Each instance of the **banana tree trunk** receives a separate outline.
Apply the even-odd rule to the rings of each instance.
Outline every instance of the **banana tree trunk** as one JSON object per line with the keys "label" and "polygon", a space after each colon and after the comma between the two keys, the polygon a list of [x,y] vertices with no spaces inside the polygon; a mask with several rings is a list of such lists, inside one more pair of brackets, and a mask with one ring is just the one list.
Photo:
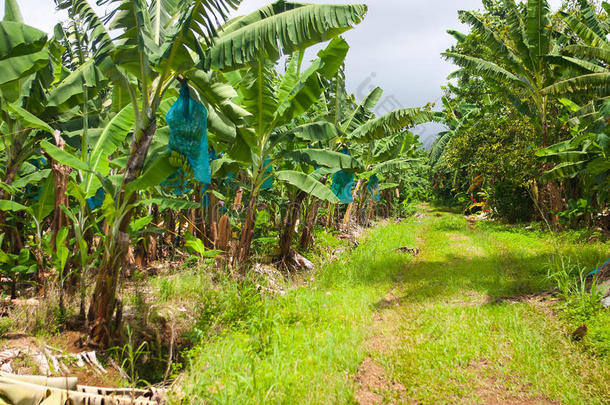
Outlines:
{"label": "banana tree trunk", "polygon": [[331,225],[334,226],[333,220],[335,205],[334,205],[329,202],[327,204],[326,224],[326,228],[329,229],[331,228]]}
{"label": "banana tree trunk", "polygon": [[225,213],[220,219],[218,223],[218,237],[215,248],[224,252],[228,252],[231,236],[231,225],[229,217]]}
{"label": "banana tree trunk", "polygon": [[[546,209],[550,218],[551,222],[554,227],[557,227],[559,223],[559,216],[556,214],[551,214],[550,211],[558,212],[564,210],[564,205],[562,197],[561,182],[554,180],[550,180],[544,184],[549,201]],[[540,110],[540,116],[542,128],[542,139],[544,148],[554,144],[554,139],[551,139],[552,132],[549,131],[549,121],[547,109],[547,98],[545,97],[542,102]],[[551,170],[550,169],[545,168],[545,170]]]}
{"label": "banana tree trunk", "polygon": [[201,190],[201,185],[199,184],[195,186],[194,193],[194,202],[198,203],[198,208],[190,210],[191,220],[194,226],[193,235],[207,243],[206,229],[205,222],[205,211],[202,205],[202,200],[203,198]]}
{"label": "banana tree trunk", "polygon": [[384,191],[385,195],[386,207],[386,212],[385,217],[388,218],[392,215],[393,207],[392,200],[393,202],[393,194],[391,189],[388,189]]}
{"label": "banana tree trunk", "polygon": [[[54,211],[51,225],[51,229],[53,234],[52,242],[52,246],[55,247],[57,232],[67,225],[67,218],[61,207],[62,206],[69,207],[67,188],[71,168],[52,160],[51,163],[54,188]],[[55,142],[57,147],[63,151],[65,148],[65,142],[62,138],[58,130],[57,129],[54,133]]]}
{"label": "banana tree trunk", "polygon": [[280,240],[280,253],[279,260],[284,263],[288,260],[291,249],[293,239],[296,225],[302,205],[303,201],[308,194],[299,190],[292,204],[290,204],[286,214],[286,218],[284,222],[284,228]]}
{"label": "banana tree trunk", "polygon": [[355,198],[356,208],[355,210],[356,220],[359,225],[368,225],[364,222],[366,221],[366,216],[365,212],[367,205],[367,192],[365,186],[365,192],[360,194],[361,195],[356,194],[354,198]]}
{"label": "banana tree trunk", "polygon": [[563,210],[564,206],[562,198],[561,185],[560,181],[549,180],[545,185],[549,200],[549,205],[547,210],[549,214],[553,226],[557,227],[559,223],[559,216],[553,213],[559,212]]}
{"label": "banana tree trunk", "polygon": [[239,266],[244,269],[249,258],[251,245],[254,233],[254,226],[256,219],[256,209],[258,201],[258,193],[254,193],[250,196],[250,200],[247,208],[245,221],[242,229],[239,246],[237,254],[237,261]]}
{"label": "banana tree trunk", "polygon": [[[348,225],[350,220],[351,214],[353,210],[354,204],[357,204],[357,202],[351,202],[353,203],[349,203],[346,212],[345,217],[344,215],[343,225],[346,226]],[[356,200],[360,189],[364,181],[364,179],[359,179],[353,193],[353,197],[355,201]]]}
{"label": "banana tree trunk", "polygon": [[[90,327],[89,334],[89,343],[101,348],[107,348],[113,333],[112,316],[117,302],[116,293],[120,272],[126,260],[129,244],[129,226],[133,212],[129,208],[120,224],[115,241],[110,241],[106,246],[97,275],[95,287],[90,306],[88,315]],[[121,192],[121,204],[125,198],[125,186],[138,178],[142,170],[147,153],[156,130],[156,121],[153,117],[139,139],[135,135],[130,150],[131,150],[124,177],[123,188]],[[132,193],[129,203],[136,202],[137,193]]]}
{"label": "banana tree trunk", "polygon": [[309,249],[313,242],[313,232],[316,222],[318,214],[321,204],[321,200],[314,197],[312,197],[314,201],[313,201],[309,210],[307,214],[305,225],[303,231],[301,235],[300,244],[300,248],[304,250]]}
{"label": "banana tree trunk", "polygon": [[[7,166],[7,170],[4,177],[3,183],[9,186],[13,183],[16,177],[18,170],[18,166],[15,162],[10,162]],[[6,220],[8,215],[7,211],[0,210],[0,231],[8,235],[9,229]],[[4,188],[0,188],[0,200],[6,200],[10,199],[10,195]],[[4,243],[9,243],[6,239]],[[0,250],[2,247],[0,245]]]}
{"label": "banana tree trunk", "polygon": [[[321,202],[318,198],[312,196],[312,202],[308,213],[305,221],[305,225],[301,236],[300,243],[300,247],[305,250],[309,248],[313,242],[313,232]],[[326,184],[329,176],[325,176],[319,180],[322,184]]]}
{"label": "banana tree trunk", "polygon": [[[218,236],[218,199],[213,193],[209,193],[209,204],[208,208],[209,228],[209,243],[211,248],[215,248],[217,242]],[[213,190],[215,184],[210,184],[210,190]]]}

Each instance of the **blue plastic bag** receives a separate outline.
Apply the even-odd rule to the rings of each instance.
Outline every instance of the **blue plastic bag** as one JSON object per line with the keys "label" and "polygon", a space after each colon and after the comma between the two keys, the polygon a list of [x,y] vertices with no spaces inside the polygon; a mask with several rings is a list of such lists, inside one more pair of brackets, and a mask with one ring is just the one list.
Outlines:
{"label": "blue plastic bag", "polygon": [[190,97],[188,85],[184,84],[180,90],[180,94],[178,98],[166,115],[166,121],[170,129],[169,150],[178,152],[187,157],[189,163],[193,170],[195,179],[204,184],[210,184],[211,180],[211,173],[209,161],[207,129],[207,111],[204,105]]}
{"label": "blue plastic bag", "polygon": [[271,161],[270,157],[266,157],[264,163],[265,167],[266,165],[267,167],[265,170],[264,175],[265,177],[269,176],[264,182],[261,187],[261,190],[271,190],[273,187],[273,178],[271,175],[273,171],[273,169],[272,165],[270,165]]}
{"label": "blue plastic bag", "polygon": [[343,204],[348,204],[353,202],[352,188],[354,187],[355,183],[354,178],[354,174],[350,173],[340,170],[333,175],[333,179],[331,189]]}
{"label": "blue plastic bag", "polygon": [[97,190],[96,194],[88,199],[87,198],[87,203],[91,211],[102,206],[104,201],[105,195],[105,189],[101,188]]}
{"label": "blue plastic bag", "polygon": [[161,183],[161,186],[168,189],[171,189],[172,194],[176,196],[180,196],[184,194],[188,194],[192,189],[192,188],[188,186],[188,181],[186,175],[180,167],[176,172],[169,176],[166,180]]}
{"label": "blue plastic bag", "polygon": [[381,200],[381,194],[378,176],[374,174],[369,179],[367,187],[372,199],[377,202]]}

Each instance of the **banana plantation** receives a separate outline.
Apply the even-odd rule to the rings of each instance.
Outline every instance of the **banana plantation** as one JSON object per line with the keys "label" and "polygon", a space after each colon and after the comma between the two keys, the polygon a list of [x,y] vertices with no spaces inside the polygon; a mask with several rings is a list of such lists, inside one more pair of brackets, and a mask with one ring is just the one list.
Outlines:
{"label": "banana plantation", "polygon": [[[417,403],[604,404],[610,397],[610,3],[587,0],[484,0],[468,11],[447,6],[461,31],[440,27],[439,34],[452,42],[437,58],[455,71],[435,87],[442,93],[435,104],[388,109],[383,101],[395,89],[372,86],[352,94],[351,66],[359,63],[347,39],[364,21],[378,24],[373,11],[389,5],[298,3],[281,0],[241,14],[242,0],[46,0],[61,18],[48,33],[29,25],[32,0],[5,0],[0,41],[0,404],[108,404]],[[416,133],[442,127],[429,143]],[[405,47],[395,53],[418,53]]]}

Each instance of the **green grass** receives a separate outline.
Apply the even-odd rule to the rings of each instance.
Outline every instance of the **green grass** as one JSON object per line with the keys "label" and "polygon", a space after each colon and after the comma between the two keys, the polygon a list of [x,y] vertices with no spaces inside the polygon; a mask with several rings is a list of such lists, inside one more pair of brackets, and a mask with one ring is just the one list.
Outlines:
{"label": "green grass", "polygon": [[[393,378],[407,387],[407,397],[417,403],[485,403],[491,397],[501,401],[550,400],[571,404],[606,403],[610,389],[608,359],[599,360],[586,353],[586,343],[573,343],[568,336],[569,326],[553,316],[547,303],[538,304],[518,297],[555,287],[547,276],[549,257],[556,251],[550,235],[480,223],[469,229],[461,217],[444,215],[427,219],[420,230],[424,255],[419,262],[410,266],[398,291],[401,303],[394,316],[400,326],[391,333],[401,336],[400,342],[387,353],[376,353],[376,360],[385,365]],[[560,250],[590,264],[597,264],[603,253],[608,251],[608,245],[583,245],[569,248],[560,241]],[[385,393],[387,399],[396,399],[393,393]]]}
{"label": "green grass", "polygon": [[[166,295],[197,294],[192,285],[198,282],[206,284],[198,299],[200,319],[194,330],[200,342],[190,353],[190,363],[180,386],[185,403],[354,403],[357,369],[367,355],[383,366],[390,378],[406,386],[406,393],[380,392],[388,402],[443,403],[483,403],[491,397],[507,400],[551,400],[566,403],[604,403],[610,391],[610,370],[608,358],[603,356],[608,337],[602,321],[581,344],[568,339],[572,320],[553,315],[551,306],[518,298],[524,295],[555,288],[548,276],[549,260],[558,247],[584,266],[598,265],[609,244],[575,244],[568,236],[555,243],[548,233],[505,227],[490,223],[477,223],[471,228],[462,216],[446,212],[431,211],[426,218],[379,226],[369,231],[359,246],[331,263],[327,252],[343,245],[330,234],[321,234],[317,253],[326,260],[307,284],[291,290],[286,296],[261,295],[255,290],[256,279],[237,284],[227,281],[214,284],[195,277],[158,286]],[[419,246],[422,256],[415,262],[411,256],[396,252],[398,246]],[[380,304],[390,289],[398,305],[388,307]],[[381,338],[382,348],[368,344],[375,336]]]}
{"label": "green grass", "polygon": [[[389,288],[409,258],[392,250],[404,244],[415,243],[411,233],[406,226],[390,226],[372,230],[360,246],[337,261],[328,264],[316,272],[313,284],[294,289],[287,296],[260,300],[251,314],[223,332],[220,337],[208,339],[192,351],[192,363],[181,387],[187,395],[186,402],[239,403],[347,403],[352,401],[355,385],[353,377],[365,354],[362,343],[367,334],[375,303]],[[342,246],[338,241],[327,241],[329,246]]]}

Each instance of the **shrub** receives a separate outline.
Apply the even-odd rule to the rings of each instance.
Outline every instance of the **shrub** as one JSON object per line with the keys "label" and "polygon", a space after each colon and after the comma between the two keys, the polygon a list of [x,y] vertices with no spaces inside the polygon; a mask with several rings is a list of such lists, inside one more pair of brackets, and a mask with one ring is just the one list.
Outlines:
{"label": "shrub", "polygon": [[533,220],[536,211],[533,201],[525,187],[506,182],[499,182],[493,185],[491,193],[492,203],[491,204],[499,217],[511,223],[527,222]]}

